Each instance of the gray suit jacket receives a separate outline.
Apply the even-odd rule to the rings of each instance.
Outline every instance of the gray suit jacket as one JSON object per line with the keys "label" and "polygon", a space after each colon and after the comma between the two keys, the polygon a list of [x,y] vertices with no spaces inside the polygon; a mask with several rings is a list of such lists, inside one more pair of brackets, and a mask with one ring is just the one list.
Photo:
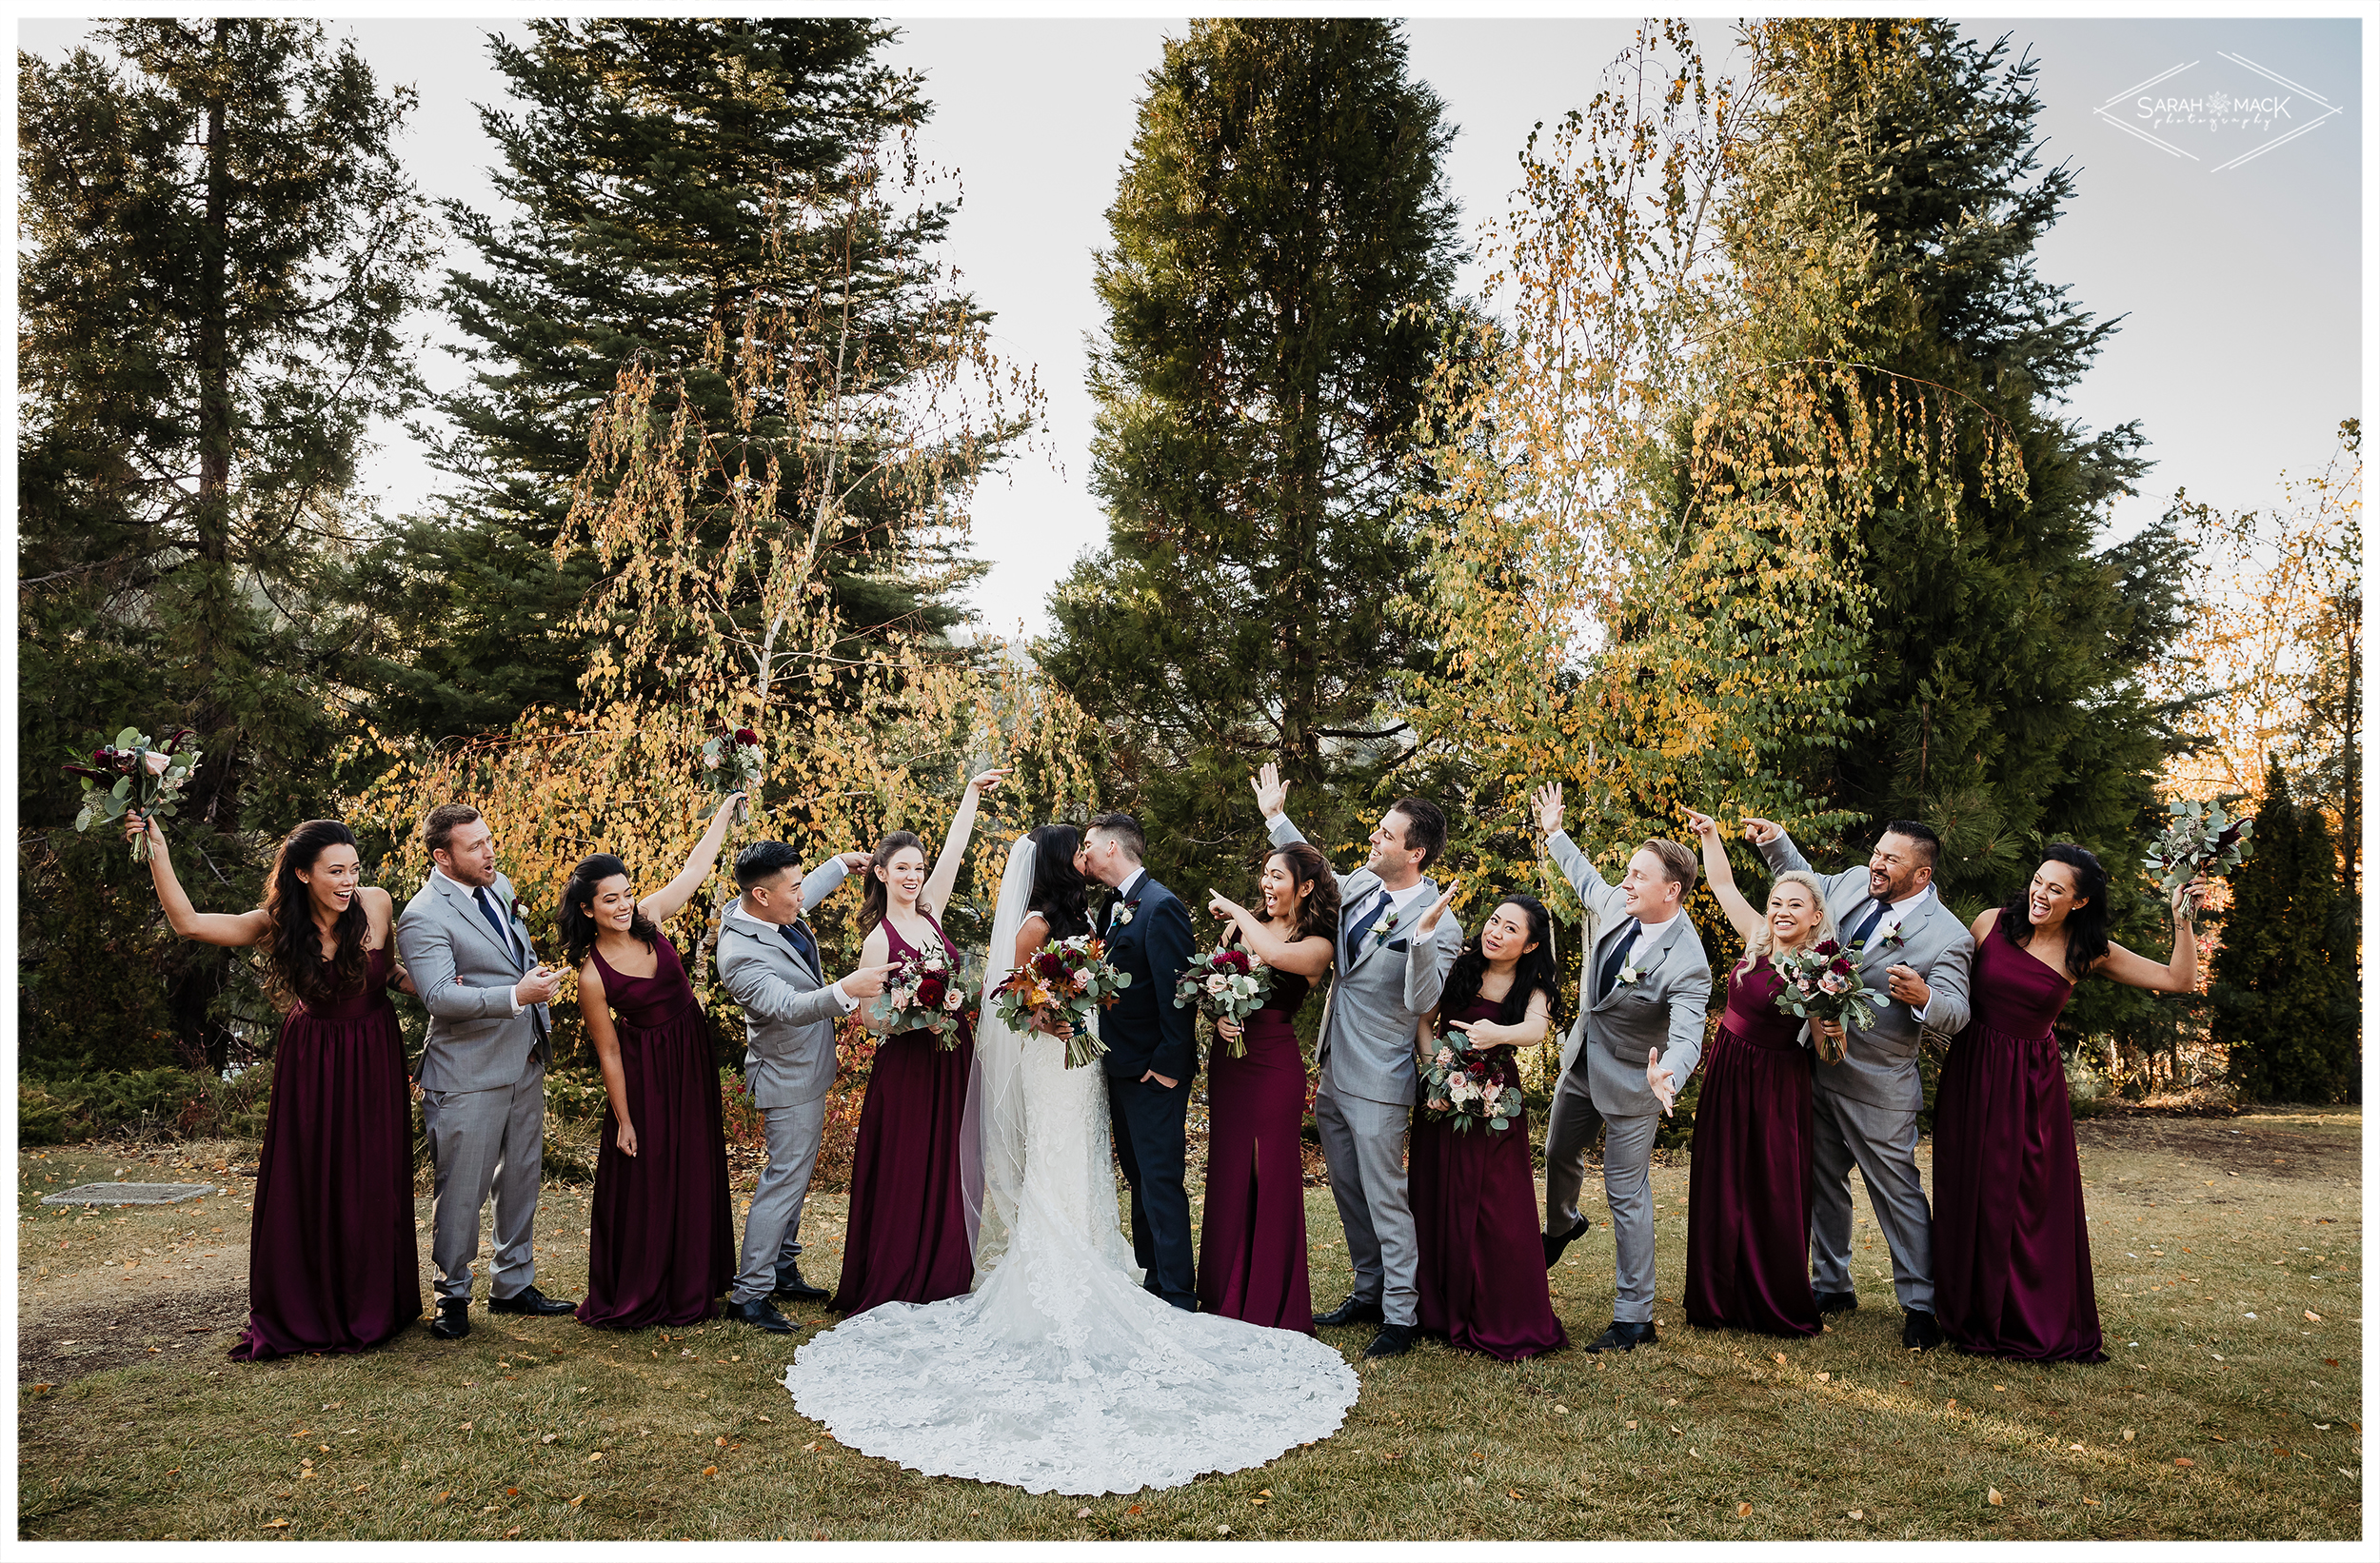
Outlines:
{"label": "gray suit jacket", "polygon": [[1584,951],[1578,1017],[1564,1042],[1560,1062],[1569,1070],[1585,1048],[1589,1092],[1597,1110],[1608,1117],[1638,1117],[1660,1112],[1659,1102],[1644,1080],[1648,1058],[1657,1051],[1670,1070],[1676,1090],[1682,1091],[1701,1054],[1712,980],[1706,952],[1691,920],[1682,911],[1669,922],[1654,947],[1638,956],[1638,977],[1634,982],[1616,981],[1599,1003],[1592,999],[1598,973],[1619,939],[1635,937],[1635,923],[1626,911],[1624,891],[1605,881],[1566,832],[1556,831],[1548,841],[1556,862],[1582,900],[1597,931]]}
{"label": "gray suit jacket", "polygon": [[[823,975],[804,962],[777,928],[738,914],[739,901],[731,901],[723,915],[716,960],[722,985],[743,1009],[747,1038],[744,1070],[755,1106],[763,1110],[802,1105],[824,1097],[836,1077],[835,1022],[845,1012]],[[803,907],[805,914],[842,883],[846,872],[839,857],[813,870],[802,883]]]}
{"label": "gray suit jacket", "polygon": [[[1380,888],[1379,877],[1365,868],[1351,874],[1336,876],[1343,903],[1338,965],[1318,1040],[1317,1061],[1329,1058],[1331,1082],[1336,1093],[1389,1105],[1411,1105],[1417,1098],[1416,1040],[1419,1019],[1437,1005],[1446,973],[1464,941],[1458,920],[1447,916],[1418,951],[1409,937],[1393,932],[1385,941],[1352,927],[1352,918]],[[1409,926],[1440,894],[1427,877],[1403,920]],[[1278,845],[1305,840],[1284,815],[1272,822],[1271,839]],[[1356,946],[1352,960],[1346,955],[1352,939]]]}
{"label": "gray suit jacket", "polygon": [[433,871],[424,888],[409,900],[396,923],[398,949],[430,1019],[417,1078],[425,1091],[470,1092],[509,1087],[519,1082],[531,1058],[550,1063],[550,1020],[546,1005],[526,1006],[515,1015],[511,989],[535,962],[510,880],[499,872],[491,888],[513,927],[521,954],[506,950],[468,889]]}
{"label": "gray suit jacket", "polygon": [[[1916,1112],[1923,1104],[1918,1064],[1922,1027],[1911,1007],[1886,997],[1888,967],[1903,963],[1918,973],[1933,991],[1928,1024],[1946,1033],[1964,1029],[1970,1014],[1969,978],[1973,950],[1972,936],[1936,894],[1930,894],[1903,918],[1897,949],[1874,937],[1858,963],[1865,984],[1875,990],[1880,1000],[1873,1025],[1847,1027],[1845,1057],[1838,1065],[1817,1064],[1814,1084],[1835,1095],[1895,1111]],[[1828,908],[1837,921],[1838,937],[1849,937],[1848,918],[1870,899],[1865,866],[1821,878]],[[1772,871],[1809,870],[1809,863],[1783,832],[1758,848]]]}

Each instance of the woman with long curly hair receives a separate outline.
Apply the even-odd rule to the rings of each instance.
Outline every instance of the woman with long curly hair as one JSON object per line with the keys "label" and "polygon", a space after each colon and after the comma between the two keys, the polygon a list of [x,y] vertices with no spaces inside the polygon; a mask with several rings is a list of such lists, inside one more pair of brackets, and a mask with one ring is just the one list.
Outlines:
{"label": "woman with long curly hair", "polygon": [[[1418,1256],[1417,1327],[1457,1347],[1510,1362],[1566,1346],[1568,1337],[1552,1312],[1525,1110],[1501,1131],[1479,1123],[1458,1128],[1445,1099],[1433,1098],[1425,1078],[1410,1138],[1410,1187]],[[1547,910],[1536,897],[1514,893],[1498,900],[1449,968],[1438,1005],[1421,1020],[1421,1034],[1443,1058],[1459,1033],[1464,1047],[1486,1056],[1498,1095],[1522,1091],[1514,1050],[1542,1042],[1550,1030],[1560,985]],[[1417,924],[1410,947],[1419,953],[1458,890],[1451,885]]]}
{"label": "woman with long curly hair", "polygon": [[1333,964],[1340,906],[1336,876],[1318,849],[1300,841],[1277,848],[1267,857],[1259,882],[1262,913],[1212,894],[1209,910],[1232,922],[1223,943],[1238,944],[1273,972],[1266,1002],[1242,1024],[1218,1019],[1208,1078],[1210,1129],[1205,1193],[1196,1287],[1201,1310],[1272,1327],[1315,1334],[1308,1276],[1301,1141],[1308,1076],[1293,1028],[1295,1015]]}
{"label": "woman with long curly hair", "polygon": [[2079,982],[2094,974],[2152,992],[2188,993],[2197,984],[2197,948],[2189,914],[2202,887],[2196,880],[2176,889],[2172,901],[2175,946],[2161,964],[2110,941],[2107,874],[2094,855],[2076,844],[2050,845],[2025,889],[1974,920],[1970,1021],[1954,1039],[1942,1072],[1935,1106],[1934,1239],[1936,1314],[1946,1338],[1967,1352],[2033,1361],[2104,1361],[2078,1159],[2062,1056],[2053,1027]]}
{"label": "woman with long curly hair", "polygon": [[251,1226],[249,1322],[229,1355],[239,1360],[366,1351],[396,1335],[423,1313],[413,1211],[411,1118],[401,1036],[387,987],[410,984],[394,966],[393,900],[385,889],[362,885],[356,840],[347,824],[327,820],[306,821],[286,838],[275,856],[262,907],[239,914],[199,913],[177,880],[163,829],[134,812],[127,815],[128,839],[147,831],[152,882],[174,934],[193,941],[233,948],[262,948],[268,989],[286,1011],[272,1060],[272,1093],[259,1162]]}
{"label": "woman with long curly hair", "polygon": [[718,1077],[710,1029],[676,948],[661,927],[694,900],[719,855],[743,794],[725,797],[676,878],[639,900],[625,863],[613,854],[592,854],[577,864],[562,894],[558,922],[568,959],[578,969],[578,1001],[605,1084],[608,1107],[601,1135],[591,1212],[587,1293],[576,1315],[586,1326],[631,1329],[689,1324],[715,1316],[737,1270]]}

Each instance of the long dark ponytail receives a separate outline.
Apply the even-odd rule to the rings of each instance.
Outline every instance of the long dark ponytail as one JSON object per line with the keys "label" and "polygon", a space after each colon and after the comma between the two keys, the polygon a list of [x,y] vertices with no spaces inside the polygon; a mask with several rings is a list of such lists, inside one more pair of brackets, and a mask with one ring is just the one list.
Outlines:
{"label": "long dark ponytail", "polygon": [[322,958],[310,894],[297,873],[313,871],[324,850],[335,845],[357,846],[352,831],[341,821],[315,819],[299,824],[281,843],[270,871],[264,906],[268,924],[266,941],[268,988],[282,1001],[323,1008],[361,992],[366,980],[368,958],[364,946],[370,923],[359,892],[331,924],[336,953],[327,961]]}

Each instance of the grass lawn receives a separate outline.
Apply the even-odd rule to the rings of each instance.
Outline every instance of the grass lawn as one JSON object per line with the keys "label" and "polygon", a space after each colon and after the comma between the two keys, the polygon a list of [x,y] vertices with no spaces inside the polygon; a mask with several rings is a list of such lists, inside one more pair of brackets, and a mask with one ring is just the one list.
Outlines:
{"label": "grass lawn", "polygon": [[[473,1311],[473,1335],[450,1346],[416,1331],[368,1355],[238,1366],[223,1356],[245,1315],[248,1181],[218,1170],[250,1148],[184,1145],[148,1157],[81,1145],[19,1157],[19,1538],[2352,1538],[2362,1533],[2360,1116],[2329,1110],[2210,1119],[2102,1118],[2079,1125],[2110,1364],[2043,1367],[1903,1351],[1883,1245],[1863,1223],[1856,1260],[1861,1308],[1809,1343],[1688,1329],[1675,1304],[1682,1278],[1686,1169],[1657,1168],[1661,1344],[1610,1358],[1572,1351],[1511,1367],[1429,1346],[1362,1371],[1363,1395],[1338,1434],[1261,1467],[1166,1491],[1084,1500],[922,1475],[843,1449],[795,1410],[778,1380],[793,1349],[830,1319],[808,1308],[792,1341],[729,1324],[623,1335]],[[43,1192],[116,1177],[213,1182],[231,1191],[191,1206],[80,1213],[38,1205]],[[1611,1237],[1598,1229],[1556,1272],[1556,1310],[1575,1339],[1590,1339],[1610,1318]],[[541,1215],[541,1286],[575,1297],[584,1282],[586,1190],[553,1187]],[[1309,1197],[1318,1306],[1344,1295],[1346,1264],[1327,1190]],[[832,1281],[843,1201],[818,1197],[807,1224],[811,1279]],[[1352,1360],[1369,1330],[1329,1334]]]}

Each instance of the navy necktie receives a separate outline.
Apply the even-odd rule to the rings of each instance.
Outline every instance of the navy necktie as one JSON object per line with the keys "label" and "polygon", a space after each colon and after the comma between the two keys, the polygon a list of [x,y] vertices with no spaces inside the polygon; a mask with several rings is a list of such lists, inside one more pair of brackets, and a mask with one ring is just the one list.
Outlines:
{"label": "navy necktie", "polygon": [[484,914],[490,924],[500,945],[517,965],[519,960],[518,951],[506,921],[496,905],[492,888],[482,886],[474,894]]}
{"label": "navy necktie", "polygon": [[819,970],[815,944],[805,930],[797,922],[780,926],[783,936],[800,959],[814,974]]}
{"label": "navy necktie", "polygon": [[1391,900],[1390,892],[1383,886],[1378,892],[1353,920],[1343,954],[1344,961],[1351,965],[1371,924],[1376,920]]}
{"label": "navy necktie", "polygon": [[1635,941],[1640,923],[1632,918],[1628,927],[1616,941],[1598,972],[1595,1002],[1600,1003],[1611,991]]}
{"label": "navy necktie", "polygon": [[1872,910],[1846,942],[1846,949],[1859,949],[1875,929],[1886,908],[1882,900],[1874,900]]}

